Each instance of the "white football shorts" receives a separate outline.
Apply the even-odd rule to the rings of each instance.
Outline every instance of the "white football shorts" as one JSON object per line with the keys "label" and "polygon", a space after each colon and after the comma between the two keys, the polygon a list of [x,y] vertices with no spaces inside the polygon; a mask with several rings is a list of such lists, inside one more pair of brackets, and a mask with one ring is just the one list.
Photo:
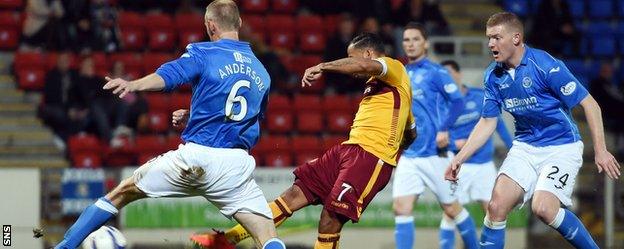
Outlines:
{"label": "white football shorts", "polygon": [[580,141],[562,145],[539,147],[535,147],[522,142],[514,141],[513,145],[501,167],[499,174],[505,174],[521,186],[525,192],[523,203],[525,203],[532,198],[534,192],[537,190],[547,191],[555,195],[563,205],[568,206],[572,205],[571,197],[574,187],[577,174],[582,164],[583,143]]}
{"label": "white football shorts", "polygon": [[456,194],[459,201],[462,205],[474,201],[488,202],[490,200],[492,192],[497,175],[497,170],[493,162],[492,161],[484,163],[463,163],[458,178],[459,186],[458,193]]}
{"label": "white football shorts", "polygon": [[457,186],[451,182],[444,179],[444,173],[450,162],[450,158],[440,157],[436,155],[427,157],[412,157],[401,156],[397,165],[394,176],[393,185],[393,198],[411,195],[421,195],[425,190],[425,186],[429,188],[436,196],[439,202],[443,204],[449,204],[457,200],[455,193]]}
{"label": "white football shorts", "polygon": [[133,177],[135,185],[150,197],[177,197],[202,196],[219,208],[221,213],[230,219],[237,212],[255,213],[272,219],[272,213],[262,192],[253,178],[253,171],[255,167],[255,159],[243,149],[213,148],[191,143],[187,143],[179,146],[177,150],[172,150],[154,158],[135,170]]}

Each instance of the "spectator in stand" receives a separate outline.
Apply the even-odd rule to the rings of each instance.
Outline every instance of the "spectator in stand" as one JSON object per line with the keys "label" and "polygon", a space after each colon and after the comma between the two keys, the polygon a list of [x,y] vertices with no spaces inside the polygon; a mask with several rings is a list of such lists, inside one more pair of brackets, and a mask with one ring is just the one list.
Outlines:
{"label": "spectator in stand", "polygon": [[88,113],[88,109],[80,107],[78,98],[80,94],[77,87],[77,79],[78,75],[76,71],[70,68],[70,55],[67,53],[61,53],[58,57],[56,67],[48,72],[46,76],[46,82],[43,92],[43,100],[39,108],[38,115],[46,125],[50,126],[54,132],[62,141],[66,141],[69,136],[79,131],[84,127]]}
{"label": "spectator in stand", "polygon": [[[148,122],[147,115],[146,115],[149,110],[147,101],[143,95],[140,91],[139,93],[129,93],[122,99],[127,107],[126,126],[134,131],[141,130],[147,130]],[[110,77],[113,78],[122,78],[127,80],[131,80],[133,78],[125,73],[124,65],[122,61],[118,61],[113,64],[113,68]]]}
{"label": "spectator in stand", "polygon": [[[338,59],[347,57],[345,48],[349,45],[350,41],[355,37],[355,32],[356,26],[354,18],[346,13],[342,13],[338,27],[337,32],[327,40],[326,46],[323,57],[323,61],[332,61]],[[355,80],[352,78],[343,74],[327,73],[325,77],[326,82],[338,92],[344,93],[358,89],[355,84]]]}
{"label": "spectator in stand", "polygon": [[575,54],[579,54],[580,34],[574,25],[567,1],[563,0],[545,0],[541,2],[533,19],[531,31],[527,34],[532,34],[528,37],[530,45],[550,52],[555,56],[559,56],[563,53],[563,49],[568,48]]}
{"label": "spectator in stand", "polygon": [[617,148],[621,149],[620,137],[624,134],[624,126],[621,125],[624,123],[624,118],[621,114],[620,108],[624,105],[624,93],[618,85],[614,75],[614,69],[611,62],[605,61],[601,65],[600,71],[598,77],[592,80],[589,86],[590,93],[592,94],[603,110],[604,121],[604,125],[607,130],[615,134],[616,143],[619,145]]}
{"label": "spectator in stand", "polygon": [[58,49],[62,42],[59,40],[66,37],[62,31],[61,33],[62,28],[60,24],[60,19],[64,16],[65,12],[60,0],[28,0],[25,12],[26,12],[26,17],[23,25],[22,36],[22,50],[41,49]]}
{"label": "spectator in stand", "polygon": [[394,22],[395,26],[400,27],[401,31],[398,37],[402,37],[402,29],[407,23],[412,21],[423,24],[428,32],[431,36],[440,35],[450,35],[448,24],[441,11],[437,1],[419,0],[404,0],[400,7],[394,10],[392,17],[394,17]]}
{"label": "spectator in stand", "polygon": [[93,29],[101,44],[102,48],[105,52],[112,52],[116,51],[119,47],[119,41],[117,27],[117,11],[111,5],[110,0],[93,0],[91,4],[91,17]]}
{"label": "spectator in stand", "polygon": [[72,42],[73,44],[72,49],[76,52],[82,54],[87,54],[97,50],[102,50],[102,46],[101,41],[97,35],[92,25],[94,25],[89,18],[84,18],[79,20],[75,26],[75,30],[73,33]]}
{"label": "spectator in stand", "polygon": [[93,61],[91,57],[87,57],[82,60],[77,82],[80,90],[81,104],[89,109],[89,127],[94,128],[101,139],[110,143],[114,148],[117,143],[112,139],[118,136],[125,135],[130,135],[131,131],[126,125],[128,107],[126,103],[108,91],[102,90],[105,83],[104,79],[96,75]]}
{"label": "spectator in stand", "polygon": [[385,54],[393,56],[397,54],[394,47],[395,42],[393,37],[392,30],[388,30],[388,27],[382,30],[379,23],[378,19],[374,17],[366,17],[362,22],[360,28],[360,32],[362,33],[366,32],[378,35],[383,40],[385,48]]}

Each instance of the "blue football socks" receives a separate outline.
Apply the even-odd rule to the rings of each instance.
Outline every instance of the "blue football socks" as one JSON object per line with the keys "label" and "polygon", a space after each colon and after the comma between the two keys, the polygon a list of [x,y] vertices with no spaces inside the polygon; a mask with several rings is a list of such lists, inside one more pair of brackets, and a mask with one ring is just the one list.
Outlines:
{"label": "blue football socks", "polygon": [[474,220],[470,216],[467,210],[463,209],[454,219],[455,223],[464,243],[464,247],[468,249],[477,249],[478,247],[477,235]]}
{"label": "blue football socks", "polygon": [[265,242],[262,248],[263,249],[286,249],[286,247],[282,240],[281,240],[278,238],[273,238]]}
{"label": "blue football socks", "polygon": [[113,206],[111,202],[104,197],[103,197],[84,210],[78,219],[70,228],[66,233],[62,242],[57,245],[54,249],[76,249],[90,233],[96,230],[117,214],[118,210]]}
{"label": "blue football socks", "polygon": [[486,216],[484,220],[484,224],[482,232],[481,239],[479,243],[481,249],[503,249],[505,242],[505,233],[506,221],[497,222],[493,222]]}
{"label": "blue football socks", "polygon": [[455,223],[447,218],[448,217],[443,217],[440,223],[439,238],[439,245],[441,249],[453,249],[455,245]]}
{"label": "blue football socks", "polygon": [[581,249],[590,249],[599,248],[587,230],[582,223],[576,216],[575,214],[570,211],[566,209],[560,208],[555,218],[549,225],[555,229],[571,244],[576,248]]}
{"label": "blue football socks", "polygon": [[412,249],[414,242],[414,232],[415,234],[414,220],[413,216],[396,216],[395,219],[395,243],[397,249]]}

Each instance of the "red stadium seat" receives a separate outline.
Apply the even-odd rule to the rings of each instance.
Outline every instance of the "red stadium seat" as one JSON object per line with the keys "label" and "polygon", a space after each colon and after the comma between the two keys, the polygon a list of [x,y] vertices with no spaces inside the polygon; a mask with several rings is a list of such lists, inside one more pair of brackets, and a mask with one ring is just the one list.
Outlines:
{"label": "red stadium seat", "polygon": [[168,151],[168,146],[165,137],[158,135],[138,135],[135,141],[136,147],[140,153],[151,153],[157,155]]}
{"label": "red stadium seat", "polygon": [[306,31],[301,34],[299,38],[300,38],[300,44],[299,46],[302,51],[305,52],[319,53],[324,51],[325,49],[326,43],[326,39],[323,33],[319,31],[320,32],[308,32]]}
{"label": "red stadium seat", "polygon": [[293,152],[297,157],[296,161],[298,165],[302,164],[317,157],[322,155],[322,149],[323,149],[321,141],[317,136],[299,136],[293,138],[293,145],[292,143]]}
{"label": "red stadium seat", "polygon": [[192,13],[187,13],[183,14],[177,14],[174,18],[175,25],[176,29],[180,31],[187,30],[198,30],[202,31],[205,29],[204,22],[204,16],[200,14]]}
{"label": "red stadium seat", "polygon": [[166,112],[161,112],[153,111],[155,112],[150,111],[147,115],[148,115],[149,128],[151,132],[162,133],[168,131],[170,122],[170,115]]}
{"label": "red stadium seat", "polygon": [[294,98],[294,107],[297,112],[310,111],[320,111],[322,110],[321,99],[322,98],[317,95],[296,95]]}
{"label": "red stadium seat", "polygon": [[340,111],[350,111],[353,109],[352,106],[351,98],[347,95],[328,95],[326,96],[325,96],[322,102],[322,108],[325,113],[330,113],[337,110]]}
{"label": "red stadium seat", "polygon": [[328,15],[324,16],[324,30],[326,35],[327,33],[327,37],[332,37],[337,31],[339,22],[341,21],[341,16],[339,15]]}
{"label": "red stadium seat", "polygon": [[17,9],[22,8],[22,7],[24,4],[23,0],[0,0],[0,9]]}
{"label": "red stadium seat", "polygon": [[172,112],[179,109],[189,109],[192,95],[189,93],[176,93],[171,96],[170,112],[171,111]]}
{"label": "red stadium seat", "polygon": [[352,123],[354,118],[350,111],[335,111],[331,112],[328,112],[327,122],[328,124],[328,131],[336,133],[348,134],[351,128]]}
{"label": "red stadium seat", "polygon": [[305,111],[296,113],[297,125],[297,131],[305,133],[317,133],[322,132],[324,128],[323,115],[319,112]]}
{"label": "red stadium seat", "polygon": [[155,51],[168,51],[174,48],[175,40],[177,38],[175,33],[174,33],[173,29],[165,29],[161,30],[152,30],[148,32],[149,39],[148,44],[148,49]]}
{"label": "red stadium seat", "polygon": [[363,95],[359,94],[355,96],[352,96],[351,101],[351,110],[354,115],[358,110],[359,108],[359,106],[363,98]]}
{"label": "red stadium seat", "polygon": [[14,60],[14,69],[17,71],[25,69],[45,69],[46,61],[45,54],[36,52],[16,52]]}
{"label": "red stadium seat", "polygon": [[21,31],[18,28],[14,27],[8,27],[0,26],[0,49],[5,50],[12,50],[16,49],[19,43],[20,35]]}
{"label": "red stadium seat", "polygon": [[292,105],[291,100],[288,96],[284,95],[276,94],[270,94],[267,108],[267,112],[280,111],[291,111],[292,109]]}
{"label": "red stadium seat", "polygon": [[123,29],[126,28],[134,28],[141,29],[145,27],[145,19],[142,14],[135,12],[125,11],[121,11],[118,15],[118,23],[119,27]]}
{"label": "red stadium seat", "polygon": [[110,56],[110,60],[111,64],[112,64],[118,61],[122,62],[124,65],[124,69],[128,74],[132,75],[136,75],[136,77],[142,76],[143,72],[143,60],[141,55],[136,53],[126,52],[121,53],[115,53]]}
{"label": "red stadium seat", "polygon": [[253,32],[264,33],[266,30],[266,26],[265,17],[261,15],[244,15],[242,18],[242,25],[245,26],[249,26]]}
{"label": "red stadium seat", "polygon": [[262,166],[273,167],[289,167],[294,166],[292,155],[288,152],[271,152],[273,153],[269,153],[264,156],[264,162]]}
{"label": "red stadium seat", "polygon": [[12,11],[0,11],[0,27],[9,28],[17,28],[21,29],[22,25],[22,21],[21,17],[20,12]]}
{"label": "red stadium seat", "polygon": [[298,6],[297,0],[272,0],[272,10],[278,13],[285,13],[290,14],[294,13]]}
{"label": "red stadium seat", "polygon": [[283,31],[275,30],[277,31],[272,31],[270,35],[270,46],[276,49],[282,49],[291,50],[295,48],[295,42],[296,44],[294,32],[288,31]]}
{"label": "red stadium seat", "polygon": [[341,144],[343,142],[348,140],[348,136],[334,135],[332,136],[327,136],[323,137],[322,141],[323,143],[323,150],[325,151],[329,150],[333,146]]}
{"label": "red stadium seat", "polygon": [[313,82],[311,86],[307,86],[303,88],[297,88],[299,92],[299,93],[306,94],[321,94],[324,92],[325,88],[325,79],[326,78],[322,77],[321,78],[314,82]]}
{"label": "red stadium seat", "polygon": [[120,144],[116,147],[112,148],[112,147],[107,146],[105,150],[105,156],[103,157],[105,161],[105,165],[110,166],[125,166],[136,165],[135,161],[136,157],[136,148],[134,143],[132,143],[128,137],[120,137],[122,138],[117,138]]}
{"label": "red stadium seat", "polygon": [[80,133],[69,137],[68,142],[68,148],[69,154],[86,153],[90,152],[93,153],[99,153],[101,149],[100,141],[97,136],[90,134],[84,133]]}
{"label": "red stadium seat", "polygon": [[42,69],[23,69],[17,71],[17,77],[19,88],[25,90],[31,90],[38,91],[43,89],[45,84],[45,76],[46,72]]}
{"label": "red stadium seat", "polygon": [[143,70],[145,74],[149,74],[154,72],[163,64],[173,59],[174,58],[170,55],[172,54],[164,53],[146,53],[143,57]]}
{"label": "red stadium seat", "polygon": [[292,131],[293,127],[293,117],[291,112],[287,111],[273,111],[268,113],[267,114],[267,127],[270,132],[281,133],[286,133]]}
{"label": "red stadium seat", "polygon": [[77,168],[98,168],[102,166],[102,160],[101,156],[97,153],[96,153],[90,152],[92,153],[79,153],[71,155],[71,157],[72,165]]}
{"label": "red stadium seat", "polygon": [[295,20],[292,16],[288,15],[270,15],[266,17],[266,29],[272,33],[273,32],[279,31],[283,32],[294,33],[296,28],[296,24]]}
{"label": "red stadium seat", "polygon": [[289,69],[293,73],[297,74],[299,77],[303,76],[304,71],[308,68],[316,65],[322,62],[322,58],[320,56],[314,55],[303,55],[301,56],[293,57],[290,63],[292,65]]}
{"label": "red stadium seat", "polygon": [[147,102],[148,103],[149,111],[162,112],[166,112],[167,114],[170,110],[170,95],[166,94],[158,93],[149,93],[144,95]]}
{"label": "red stadium seat", "polygon": [[148,34],[149,41],[147,46],[152,50],[156,50],[160,51],[167,50],[171,50],[174,46],[176,35],[174,31],[175,26],[172,18],[168,15],[157,13],[146,15],[146,19],[149,20],[149,25],[146,26]]}
{"label": "red stadium seat", "polygon": [[291,141],[289,137],[280,135],[272,136],[262,136],[252,150],[255,153],[265,154],[273,152],[289,152],[291,149]]}
{"label": "red stadium seat", "polygon": [[142,29],[136,28],[121,28],[121,41],[123,49],[128,50],[139,50],[144,49],[145,45],[145,33]]}
{"label": "red stadium seat", "polygon": [[188,44],[192,43],[201,42],[205,40],[206,35],[205,31],[201,30],[185,30],[178,32],[178,43],[180,48],[185,48]]}
{"label": "red stadium seat", "polygon": [[269,6],[269,4],[268,0],[242,0],[242,2],[241,6],[245,13],[263,13],[267,11]]}
{"label": "red stadium seat", "polygon": [[312,31],[323,32],[324,25],[322,16],[312,15],[299,15],[296,20],[297,24],[297,30],[301,32],[302,31]]}

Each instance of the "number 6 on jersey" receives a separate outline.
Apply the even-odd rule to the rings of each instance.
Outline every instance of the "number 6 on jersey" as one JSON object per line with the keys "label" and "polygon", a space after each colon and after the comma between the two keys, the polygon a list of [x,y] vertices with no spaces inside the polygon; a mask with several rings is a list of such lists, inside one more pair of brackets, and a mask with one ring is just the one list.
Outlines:
{"label": "number 6 on jersey", "polygon": [[[243,87],[250,88],[250,81],[246,80],[238,80],[232,87],[229,94],[225,104],[225,110],[224,108],[226,118],[235,121],[241,121],[245,116],[247,112],[247,99],[243,96],[236,95],[239,89]],[[236,102],[240,102],[240,110],[238,114],[233,114],[233,107]]]}

